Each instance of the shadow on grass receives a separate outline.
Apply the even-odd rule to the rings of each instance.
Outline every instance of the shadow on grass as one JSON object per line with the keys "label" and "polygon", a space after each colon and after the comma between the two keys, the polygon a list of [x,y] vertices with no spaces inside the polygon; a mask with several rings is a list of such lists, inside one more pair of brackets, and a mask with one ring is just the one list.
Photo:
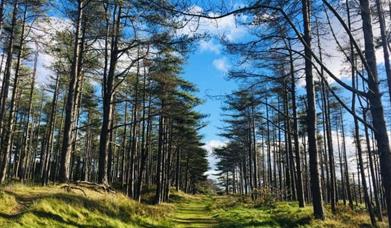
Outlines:
{"label": "shadow on grass", "polygon": [[59,214],[42,210],[36,209],[32,207],[33,203],[41,200],[50,199],[55,199],[76,207],[83,207],[90,211],[96,211],[110,218],[119,220],[127,224],[138,225],[144,227],[157,227],[133,216],[136,212],[137,208],[126,207],[126,205],[117,205],[113,202],[102,202],[98,200],[90,199],[80,195],[69,194],[65,193],[39,193],[27,196],[10,191],[5,191],[6,193],[15,197],[15,199],[21,207],[17,212],[12,214],[0,213],[0,217],[16,221],[25,214],[30,213],[38,217],[38,218],[47,219],[66,225],[71,225],[79,227],[97,227],[95,226],[76,223],[77,219],[65,219]]}

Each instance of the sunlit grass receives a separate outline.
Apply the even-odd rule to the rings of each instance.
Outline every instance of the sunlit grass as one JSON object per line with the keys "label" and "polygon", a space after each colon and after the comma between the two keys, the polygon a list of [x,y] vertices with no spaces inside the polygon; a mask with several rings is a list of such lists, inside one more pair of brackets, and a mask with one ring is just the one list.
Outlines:
{"label": "sunlit grass", "polygon": [[[310,205],[303,208],[299,208],[297,203],[293,202],[277,202],[272,206],[264,207],[257,205],[253,205],[249,200],[234,196],[227,197],[216,197],[211,207],[214,217],[219,221],[220,227],[337,227],[370,227],[370,220],[364,208],[361,208],[353,211],[345,205],[338,205],[338,210],[336,214],[332,214],[329,207],[326,205],[326,219],[323,221],[314,219],[312,212],[312,206]],[[379,227],[388,227],[385,222],[379,222]]]}
{"label": "sunlit grass", "polygon": [[72,190],[70,193],[59,186],[38,187],[19,185],[13,185],[3,188],[0,194],[1,205],[0,208],[0,227],[8,226],[15,227],[21,226],[26,227],[77,227],[84,226],[95,227],[99,226],[108,227],[127,227],[154,226],[168,227],[169,225],[165,218],[173,211],[174,206],[166,204],[155,206],[141,204],[128,198],[124,195],[119,193],[103,193],[83,188],[85,195],[79,190]]}

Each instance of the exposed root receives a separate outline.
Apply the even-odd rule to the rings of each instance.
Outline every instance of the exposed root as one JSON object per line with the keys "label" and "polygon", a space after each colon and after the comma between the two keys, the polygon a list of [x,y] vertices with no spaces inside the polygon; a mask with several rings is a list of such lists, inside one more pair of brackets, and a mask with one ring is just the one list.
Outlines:
{"label": "exposed root", "polygon": [[67,192],[72,192],[72,190],[78,190],[82,192],[85,197],[87,197],[87,195],[83,189],[81,187],[75,186],[71,184],[65,184],[59,187],[62,188],[66,189]]}
{"label": "exposed root", "polygon": [[104,184],[99,184],[91,182],[85,181],[77,181],[75,184],[78,186],[90,189],[96,191],[101,192],[112,193],[116,193],[112,188],[110,185]]}

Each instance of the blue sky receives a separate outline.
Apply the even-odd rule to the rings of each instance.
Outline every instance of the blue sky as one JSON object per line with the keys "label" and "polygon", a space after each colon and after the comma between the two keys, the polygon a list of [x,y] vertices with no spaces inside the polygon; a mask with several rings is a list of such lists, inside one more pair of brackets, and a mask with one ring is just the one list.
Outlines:
{"label": "blue sky", "polygon": [[[233,81],[227,80],[227,71],[229,67],[229,63],[227,59],[218,47],[218,45],[209,46],[209,48],[203,48],[203,42],[197,46],[195,51],[191,53],[183,69],[183,77],[196,85],[198,89],[197,96],[205,102],[196,108],[201,113],[208,115],[205,121],[207,122],[207,126],[200,130],[201,132],[205,146],[209,153],[208,159],[209,163],[209,169],[208,174],[214,173],[216,159],[211,154],[211,152],[214,147],[223,145],[224,139],[218,135],[221,127],[223,126],[222,115],[222,99],[218,98],[229,93],[236,88],[237,84]],[[214,175],[209,175],[209,177],[214,179]]]}
{"label": "blue sky", "polygon": [[184,68],[183,77],[196,85],[199,90],[197,96],[205,102],[197,108],[199,112],[209,115],[205,121],[209,124],[200,131],[204,137],[204,143],[213,140],[221,139],[218,135],[219,127],[222,126],[221,108],[222,104],[222,100],[214,96],[220,96],[232,92],[236,87],[236,82],[227,80],[225,69],[220,64],[228,64],[221,53],[216,53],[209,50],[201,50],[199,49],[191,54]]}

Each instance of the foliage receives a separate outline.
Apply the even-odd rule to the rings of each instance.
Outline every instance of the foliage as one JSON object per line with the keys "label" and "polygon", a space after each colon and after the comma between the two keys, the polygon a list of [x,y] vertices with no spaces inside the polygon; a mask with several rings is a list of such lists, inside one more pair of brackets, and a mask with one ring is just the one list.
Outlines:
{"label": "foliage", "polygon": [[254,206],[257,207],[274,207],[277,200],[277,197],[282,194],[280,194],[278,189],[268,186],[263,186],[260,188],[254,189],[252,195],[253,193],[254,201]]}

